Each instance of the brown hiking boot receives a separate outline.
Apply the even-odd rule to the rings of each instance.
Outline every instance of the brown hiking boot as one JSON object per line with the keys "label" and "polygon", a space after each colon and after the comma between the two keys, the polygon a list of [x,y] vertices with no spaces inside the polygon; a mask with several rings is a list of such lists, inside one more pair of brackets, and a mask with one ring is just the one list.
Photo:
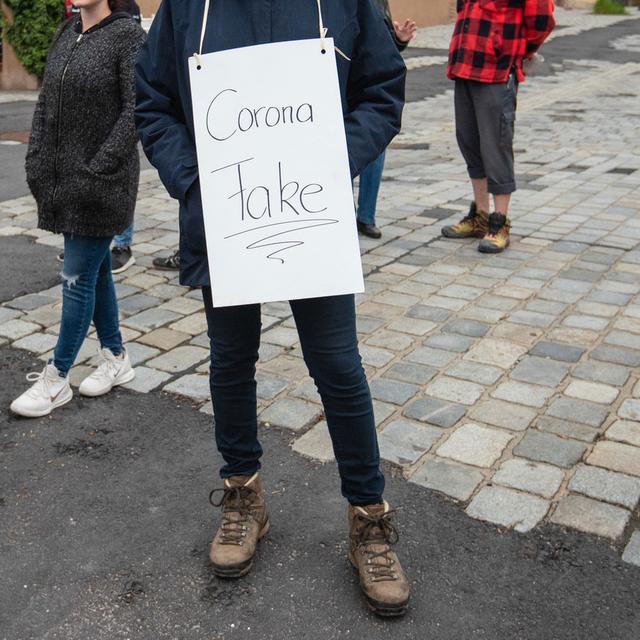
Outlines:
{"label": "brown hiking boot", "polygon": [[511,221],[505,215],[498,213],[493,213],[489,216],[487,233],[479,243],[478,250],[484,253],[499,253],[505,250],[510,245],[510,233]]}
{"label": "brown hiking boot", "polygon": [[372,611],[381,616],[401,616],[406,612],[410,596],[410,587],[396,554],[390,548],[398,539],[398,533],[391,521],[392,513],[386,503],[364,507],[349,506],[348,516],[350,535],[350,547],[349,558],[352,564],[359,572],[360,584],[368,606]]}
{"label": "brown hiking boot", "polygon": [[487,234],[488,214],[485,212],[477,209],[474,201],[470,207],[469,213],[457,224],[443,227],[441,231],[442,235],[448,238],[464,238],[473,237],[482,238]]}
{"label": "brown hiking boot", "polygon": [[[211,544],[209,555],[215,575],[225,578],[241,577],[249,572],[252,567],[258,541],[269,531],[269,521],[260,477],[257,473],[252,476],[236,476],[225,479],[223,488],[213,490],[210,495],[210,501],[213,506],[222,506],[222,520],[218,530]],[[214,495],[218,492],[223,492],[220,500],[215,502]]]}

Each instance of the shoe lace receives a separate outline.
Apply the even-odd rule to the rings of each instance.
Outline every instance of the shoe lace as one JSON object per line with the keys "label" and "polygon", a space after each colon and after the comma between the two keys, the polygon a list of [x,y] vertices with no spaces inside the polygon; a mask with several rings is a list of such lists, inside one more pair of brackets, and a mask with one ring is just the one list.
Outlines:
{"label": "shoe lace", "polygon": [[[255,519],[255,501],[256,493],[253,488],[245,486],[225,487],[211,490],[209,500],[212,506],[217,507],[222,506],[223,510],[222,521],[220,527],[220,544],[241,546],[247,534],[247,524],[251,519]],[[216,500],[214,495],[222,493],[220,499]]]}
{"label": "shoe lace", "polygon": [[180,266],[179,265],[180,260],[179,249],[172,254],[172,255],[167,258],[167,264],[176,267]]}
{"label": "shoe lace", "polygon": [[47,374],[47,370],[45,369],[40,372],[31,372],[26,374],[26,378],[27,382],[36,383],[26,392],[29,397],[36,399],[43,395],[51,396],[51,379]]}
{"label": "shoe lace", "polygon": [[493,214],[489,216],[488,223],[487,235],[491,236],[493,237],[497,235],[500,230],[508,224],[507,221],[506,216],[498,214]]}
{"label": "shoe lace", "polygon": [[99,356],[101,361],[95,371],[91,375],[91,377],[100,379],[103,378],[111,379],[116,377],[118,373],[118,369],[115,357],[108,358],[101,350]]}
{"label": "shoe lace", "polygon": [[128,248],[129,247],[120,247],[116,246],[112,248],[112,253],[115,254],[119,255],[126,252]]}
{"label": "shoe lace", "polygon": [[398,575],[394,567],[396,561],[388,555],[392,552],[391,546],[397,542],[399,538],[398,531],[391,521],[391,516],[395,513],[394,509],[378,515],[359,514],[355,517],[363,524],[357,528],[352,538],[357,547],[361,549],[367,560],[368,571],[372,576],[372,581],[377,582],[398,580]]}

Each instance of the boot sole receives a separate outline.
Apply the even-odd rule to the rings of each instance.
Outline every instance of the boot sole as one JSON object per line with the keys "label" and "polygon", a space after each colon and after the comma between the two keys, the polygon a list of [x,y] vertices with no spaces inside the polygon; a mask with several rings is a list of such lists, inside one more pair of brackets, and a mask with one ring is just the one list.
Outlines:
{"label": "boot sole", "polygon": [[[237,565],[230,566],[226,565],[220,565],[216,564],[211,561],[213,572],[217,577],[225,579],[233,579],[242,577],[249,573],[253,566],[255,557],[255,553],[251,558],[244,563]],[[270,529],[270,522],[267,518],[267,520],[260,532],[258,538],[260,540],[267,535]]]}
{"label": "boot sole", "polygon": [[445,227],[441,231],[441,236],[451,239],[458,239],[479,238],[483,238],[484,234],[481,235],[473,233],[469,234],[459,234],[455,232],[451,231],[445,231]]}
{"label": "boot sole", "polygon": [[504,248],[499,248],[492,245],[488,245],[484,246],[481,243],[478,247],[478,251],[482,253],[493,254],[501,253],[509,247],[511,241],[508,241]]}
{"label": "boot sole", "polygon": [[[360,587],[365,598],[366,605],[372,612],[381,617],[399,617],[405,615],[408,609],[409,599],[402,603],[391,605],[384,603],[382,603],[368,596],[362,587]],[[351,552],[349,552],[348,556],[351,564],[356,571],[359,570]]]}
{"label": "boot sole", "polygon": [[109,388],[103,391],[97,392],[89,392],[85,390],[79,389],[79,393],[84,397],[99,397],[108,393],[115,387],[120,385],[125,384],[131,381],[135,378],[135,370],[131,369],[124,377],[114,382],[114,384]]}
{"label": "boot sole", "polygon": [[71,392],[68,397],[61,399],[56,400],[49,409],[42,412],[33,412],[27,411],[19,412],[11,408],[11,410],[15,415],[27,418],[33,418],[44,417],[50,415],[54,410],[63,406],[69,403],[73,398],[73,392]]}

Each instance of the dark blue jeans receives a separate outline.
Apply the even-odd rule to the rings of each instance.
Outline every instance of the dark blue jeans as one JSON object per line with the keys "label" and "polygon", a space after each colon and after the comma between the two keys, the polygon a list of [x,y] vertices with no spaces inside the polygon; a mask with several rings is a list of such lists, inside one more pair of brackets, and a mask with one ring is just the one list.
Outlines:
{"label": "dark blue jeans", "polygon": [[109,348],[114,355],[119,355],[123,349],[119,324],[117,298],[111,271],[110,237],[103,238],[64,234],[64,262],[62,274],[63,300],[60,333],[54,351],[53,363],[61,374],[66,376],[76,358],[93,320],[102,348]]}
{"label": "dark blue jeans", "polygon": [[357,215],[357,219],[364,224],[375,224],[375,217],[377,200],[383,172],[385,159],[385,151],[378,158],[365,167],[359,178],[359,185]]}
{"label": "dark blue jeans", "polygon": [[[356,330],[354,295],[291,301],[291,308],[296,322],[305,361],[321,396],[341,479],[342,492],[351,504],[362,506],[381,502],[384,488],[384,478],[379,465],[379,452],[371,396],[359,353]],[[214,410],[216,444],[226,463],[220,471],[223,478],[235,475],[251,475],[259,469],[262,449],[257,437],[256,386],[255,377],[261,330],[260,305],[213,308],[210,288],[202,287],[208,323],[211,352],[210,382]]]}

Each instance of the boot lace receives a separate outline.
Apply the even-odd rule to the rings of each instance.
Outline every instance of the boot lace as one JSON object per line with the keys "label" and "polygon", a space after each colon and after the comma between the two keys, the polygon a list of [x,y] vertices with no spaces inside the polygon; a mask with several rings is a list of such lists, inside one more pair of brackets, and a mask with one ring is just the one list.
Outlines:
{"label": "boot lace", "polygon": [[489,216],[488,223],[487,235],[492,236],[496,236],[501,229],[508,224],[506,216],[498,214],[493,214]]}
{"label": "boot lace", "polygon": [[380,515],[359,514],[355,516],[364,524],[351,537],[366,558],[367,568],[373,582],[390,581],[398,581],[398,576],[394,567],[396,561],[390,557],[391,545],[395,544],[399,538],[398,531],[391,521],[391,516],[396,512],[392,510]]}
{"label": "boot lace", "polygon": [[[247,522],[255,518],[255,500],[256,492],[250,487],[243,486],[225,487],[212,490],[209,496],[209,500],[212,506],[217,507],[222,506],[223,512],[222,521],[220,527],[220,544],[242,546],[248,530]],[[216,500],[215,495],[222,493],[220,498]]]}

